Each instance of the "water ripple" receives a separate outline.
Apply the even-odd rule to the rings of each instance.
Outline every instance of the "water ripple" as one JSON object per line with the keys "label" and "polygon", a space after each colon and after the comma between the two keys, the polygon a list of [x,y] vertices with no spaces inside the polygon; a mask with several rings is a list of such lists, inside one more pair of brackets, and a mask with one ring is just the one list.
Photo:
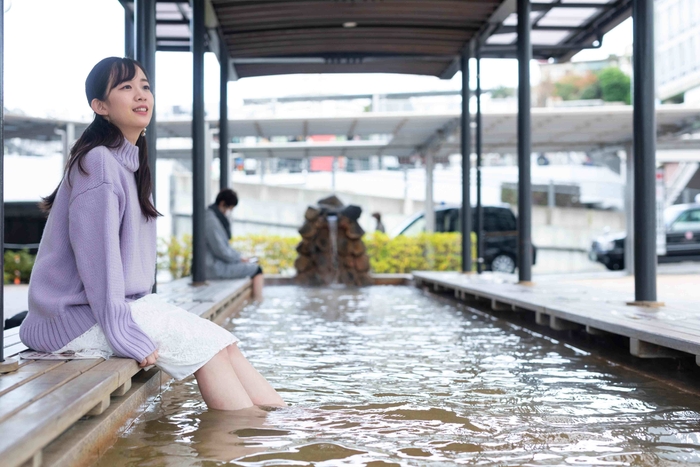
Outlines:
{"label": "water ripple", "polygon": [[248,307],[226,325],[242,340],[241,349],[290,404],[290,408],[264,411],[257,408],[232,414],[207,410],[199,395],[194,378],[172,385],[155,405],[138,419],[97,464],[104,466],[161,465],[319,466],[498,465],[677,465],[700,462],[700,405],[696,400],[653,381],[606,364],[573,347],[434,298],[409,287],[371,287],[366,289],[269,287],[263,305]]}

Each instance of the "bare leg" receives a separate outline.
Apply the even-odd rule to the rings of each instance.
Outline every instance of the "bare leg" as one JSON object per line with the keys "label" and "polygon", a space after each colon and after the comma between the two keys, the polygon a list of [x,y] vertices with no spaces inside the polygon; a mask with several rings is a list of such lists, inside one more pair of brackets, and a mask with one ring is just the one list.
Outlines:
{"label": "bare leg", "polygon": [[228,354],[230,363],[242,385],[253,403],[256,405],[271,406],[279,406],[283,407],[287,405],[275,390],[269,383],[250,363],[242,354],[236,343],[227,347]]}
{"label": "bare leg", "polygon": [[261,302],[263,298],[262,292],[264,281],[263,274],[258,274],[252,278],[252,292],[254,301]]}
{"label": "bare leg", "polygon": [[254,405],[247,393],[247,391],[242,384],[232,366],[226,349],[223,349],[212,358],[201,368],[195,374],[199,388],[203,398],[209,408],[219,410],[238,410],[250,407]]}

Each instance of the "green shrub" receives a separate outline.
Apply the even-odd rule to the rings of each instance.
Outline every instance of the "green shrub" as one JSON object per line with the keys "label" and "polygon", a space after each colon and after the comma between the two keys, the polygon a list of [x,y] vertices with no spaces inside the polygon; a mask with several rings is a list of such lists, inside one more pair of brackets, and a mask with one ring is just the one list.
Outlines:
{"label": "green shrub", "polygon": [[[423,234],[416,236],[399,236],[393,239],[382,233],[367,234],[363,239],[370,259],[371,271],[375,273],[408,273],[417,270],[456,271],[461,270],[461,233],[445,233]],[[231,245],[245,257],[258,257],[259,263],[266,274],[294,274],[294,262],[297,257],[296,247],[300,241],[301,237],[285,237],[270,235],[257,235],[251,234],[232,238]],[[161,247],[159,253],[159,268],[168,269],[174,278],[180,278],[190,274],[192,247],[191,236],[184,236],[182,241],[172,237],[169,241],[161,240]],[[476,258],[476,235],[472,231],[472,258]]]}
{"label": "green shrub", "polygon": [[169,240],[159,239],[158,258],[158,268],[164,270],[168,269],[174,279],[185,277],[191,275],[192,247],[192,236],[185,234],[180,240],[173,236]]}
{"label": "green shrub", "polygon": [[18,251],[6,251],[4,254],[4,271],[3,278],[5,284],[15,283],[17,278],[22,283],[28,283],[30,278],[32,269],[35,261],[35,255],[30,254],[27,250],[22,250]]}
{"label": "green shrub", "polygon": [[261,267],[266,274],[294,274],[294,262],[297,256],[296,247],[301,240],[301,236],[291,237],[286,237],[271,235],[258,235],[250,234],[250,235],[234,237],[231,242],[234,249],[241,253],[243,257],[247,258],[252,257],[257,257]]}
{"label": "green shrub", "polygon": [[[409,273],[416,270],[454,271],[461,270],[461,233],[440,233],[428,234],[424,233],[417,236],[399,236],[392,239],[385,234],[377,232],[368,235],[363,239],[367,247],[367,252],[370,259],[371,271],[375,273]],[[476,258],[476,235],[472,231],[472,258]]]}

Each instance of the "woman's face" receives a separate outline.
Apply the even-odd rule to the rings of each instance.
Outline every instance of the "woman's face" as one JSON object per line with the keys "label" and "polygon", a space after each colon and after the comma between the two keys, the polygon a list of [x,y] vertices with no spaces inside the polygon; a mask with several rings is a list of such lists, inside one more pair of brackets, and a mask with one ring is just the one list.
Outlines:
{"label": "woman's face", "polygon": [[146,128],[150,122],[152,115],[154,103],[154,98],[144,72],[136,66],[136,74],[132,80],[120,83],[110,91],[105,101],[93,100],[93,108],[97,113],[106,117],[109,121],[120,129],[124,135],[131,143],[135,144],[142,130]]}

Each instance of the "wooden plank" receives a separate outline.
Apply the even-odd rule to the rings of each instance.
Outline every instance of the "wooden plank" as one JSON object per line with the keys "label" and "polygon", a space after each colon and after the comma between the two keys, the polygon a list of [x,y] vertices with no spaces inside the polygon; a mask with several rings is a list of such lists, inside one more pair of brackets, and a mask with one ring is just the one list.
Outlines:
{"label": "wooden plank", "polygon": [[130,382],[133,376],[142,370],[138,365],[138,364],[134,359],[127,358],[112,357],[90,369],[90,373],[99,372],[109,374],[116,374],[118,378],[118,385],[120,386],[127,382]]}
{"label": "wooden plank", "polygon": [[550,326],[553,330],[562,331],[571,330],[575,330],[579,329],[583,326],[580,324],[550,315]]}
{"label": "wooden plank", "polygon": [[189,310],[190,312],[199,316],[204,317],[215,309],[217,304],[212,302],[204,302],[198,304]]}
{"label": "wooden plank", "polygon": [[630,353],[635,356],[641,358],[676,358],[682,356],[678,351],[646,342],[636,339],[630,339]]}
{"label": "wooden plank", "polygon": [[624,304],[625,295],[609,291],[601,291],[573,285],[539,286],[525,288],[512,284],[499,284],[472,277],[460,276],[453,273],[418,272],[413,274],[425,283],[453,289],[467,290],[474,294],[490,296],[492,300],[509,302],[518,309],[523,308],[536,311],[539,324],[551,324],[553,318],[556,326],[564,322],[572,323],[563,325],[568,328],[577,325],[586,326],[594,332],[606,332],[624,336],[682,352],[700,355],[700,313],[687,307],[667,306],[661,311],[628,306]]}
{"label": "wooden plank", "polygon": [[21,343],[21,340],[19,336],[18,332],[14,334],[4,334],[3,342],[3,346],[5,349],[15,344],[20,343]]}
{"label": "wooden plank", "polygon": [[87,371],[72,379],[70,384],[64,384],[38,400],[22,408],[0,425],[0,457],[5,465],[16,466],[30,458],[103,400],[105,393],[109,394],[117,388],[117,374],[107,375],[103,373]]}
{"label": "wooden plank", "polygon": [[21,365],[18,371],[0,376],[0,396],[8,392],[16,389],[22,385],[41,375],[66,363],[66,361],[37,360],[37,361],[30,360],[28,361],[22,361]]}
{"label": "wooden plank", "polygon": [[252,295],[252,288],[248,288],[242,293],[229,305],[219,313],[211,317],[210,319],[217,324],[222,325],[226,320],[228,318],[241,310],[245,304],[247,302],[251,299]]}
{"label": "wooden plank", "polygon": [[132,388],[122,397],[113,400],[111,405],[101,416],[89,418],[83,418],[79,420],[43,449],[45,467],[69,467],[93,465],[105,451],[116,440],[120,430],[141,410],[146,407],[150,400],[160,392],[162,372],[156,369],[146,372],[142,372],[135,376]]}
{"label": "wooden plank", "polygon": [[495,299],[491,299],[491,306],[492,310],[497,311],[511,311],[513,306],[513,305],[507,303],[501,302]]}
{"label": "wooden plank", "polygon": [[14,390],[6,393],[0,397],[0,426],[15,414],[34,402],[43,398],[49,394],[98,364],[104,360],[101,359],[68,360],[66,363],[31,380],[22,385],[20,390]]}
{"label": "wooden plank", "polygon": [[9,357],[14,356],[26,350],[29,350],[27,346],[20,342],[15,344],[14,344],[4,349],[4,356]]}

